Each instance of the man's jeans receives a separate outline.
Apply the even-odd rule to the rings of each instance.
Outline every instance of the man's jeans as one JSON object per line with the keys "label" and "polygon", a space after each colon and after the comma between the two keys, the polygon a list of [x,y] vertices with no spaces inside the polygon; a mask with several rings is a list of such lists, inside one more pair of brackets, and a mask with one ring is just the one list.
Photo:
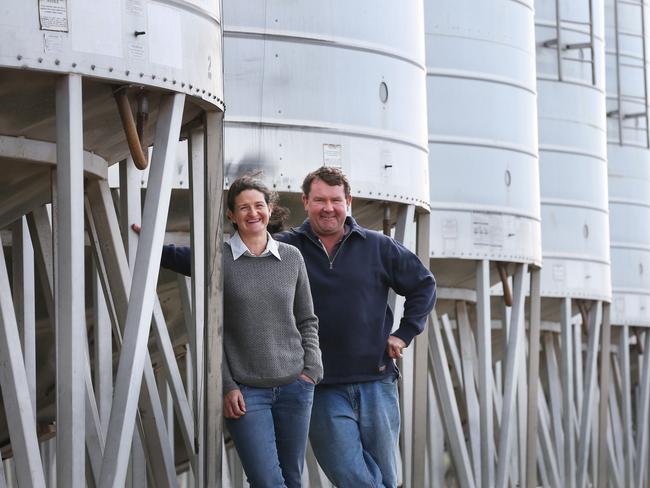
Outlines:
{"label": "man's jeans", "polygon": [[288,385],[269,388],[256,388],[240,385],[246,407],[246,414],[238,419],[226,419],[225,423],[233,439],[251,488],[300,487],[305,455],[314,390],[314,385],[300,378]]}
{"label": "man's jeans", "polygon": [[309,438],[318,462],[329,479],[339,488],[397,487],[396,453],[400,424],[397,384],[397,378],[392,375],[386,379],[372,382],[335,385],[321,385],[316,388]]}

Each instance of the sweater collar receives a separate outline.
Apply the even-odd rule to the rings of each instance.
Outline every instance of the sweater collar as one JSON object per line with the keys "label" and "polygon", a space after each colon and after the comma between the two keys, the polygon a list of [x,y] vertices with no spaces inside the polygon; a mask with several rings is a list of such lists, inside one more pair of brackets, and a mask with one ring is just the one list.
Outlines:
{"label": "sweater collar", "polygon": [[[233,255],[233,260],[236,260],[243,255],[251,257],[256,257],[246,246],[238,232],[235,232],[228,242],[230,245]],[[278,247],[278,243],[267,233],[268,238],[266,247],[262,254],[258,257],[264,257],[270,254],[274,256],[279,260],[281,260]]]}
{"label": "sweater collar", "polygon": [[[305,235],[313,240],[317,242],[319,239],[317,235],[313,231],[311,227],[309,219],[308,218],[304,220],[301,226],[292,229],[297,233]],[[348,226],[350,233],[355,233],[366,239],[366,230],[358,224],[353,217],[347,216],[345,221],[345,225]]]}

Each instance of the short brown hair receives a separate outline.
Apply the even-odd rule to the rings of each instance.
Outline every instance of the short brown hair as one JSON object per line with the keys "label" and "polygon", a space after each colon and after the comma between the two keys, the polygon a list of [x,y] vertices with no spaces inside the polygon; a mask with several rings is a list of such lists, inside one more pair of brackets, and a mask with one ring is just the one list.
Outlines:
{"label": "short brown hair", "polygon": [[[235,200],[238,195],[244,191],[249,190],[256,190],[263,194],[267,205],[275,204],[278,199],[278,195],[267,187],[261,180],[257,178],[261,173],[247,174],[240,176],[233,181],[229,188],[227,198],[227,204],[228,208],[231,212],[235,212]],[[232,225],[237,231],[237,224],[233,222]]]}
{"label": "short brown hair", "polygon": [[340,168],[329,166],[323,166],[309,173],[305,178],[302,185],[303,194],[308,197],[310,192],[312,182],[316,179],[320,179],[330,186],[343,186],[346,198],[351,196],[351,188],[347,177]]}

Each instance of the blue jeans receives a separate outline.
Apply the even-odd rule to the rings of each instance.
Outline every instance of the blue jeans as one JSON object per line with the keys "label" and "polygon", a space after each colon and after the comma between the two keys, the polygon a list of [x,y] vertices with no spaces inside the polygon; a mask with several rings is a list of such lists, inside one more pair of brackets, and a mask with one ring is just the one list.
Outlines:
{"label": "blue jeans", "polygon": [[301,486],[301,478],[304,462],[315,385],[300,378],[289,385],[269,388],[257,388],[240,385],[246,408],[246,414],[238,419],[225,419],[225,423],[232,437],[251,488],[274,488],[278,487],[297,488]]}
{"label": "blue jeans", "polygon": [[392,375],[386,379],[370,382],[333,385],[321,385],[316,388],[309,438],[317,460],[330,481],[340,488],[384,487],[393,488],[397,485],[396,451],[400,425],[399,407],[396,376]]}

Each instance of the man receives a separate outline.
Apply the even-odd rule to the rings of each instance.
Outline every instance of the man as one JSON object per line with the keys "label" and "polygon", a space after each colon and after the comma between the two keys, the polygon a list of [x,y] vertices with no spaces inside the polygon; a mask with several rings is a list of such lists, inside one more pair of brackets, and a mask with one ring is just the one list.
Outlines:
{"label": "man", "polygon": [[[298,247],[306,263],[316,314],[319,319],[319,334],[324,366],[324,380],[316,387],[309,435],[317,460],[330,480],[338,487],[395,487],[397,483],[396,454],[400,422],[397,385],[398,371],[393,360],[401,357],[402,351],[424,327],[426,319],[435,302],[435,282],[433,276],[414,254],[391,238],[359,226],[352,217],[346,216],[351,200],[350,185],[345,175],[338,168],[322,167],[306,176],[303,185],[303,203],[308,217],[301,226],[276,235],[277,239]],[[390,335],[394,317],[387,303],[390,288],[406,298],[404,313],[397,330]]]}

